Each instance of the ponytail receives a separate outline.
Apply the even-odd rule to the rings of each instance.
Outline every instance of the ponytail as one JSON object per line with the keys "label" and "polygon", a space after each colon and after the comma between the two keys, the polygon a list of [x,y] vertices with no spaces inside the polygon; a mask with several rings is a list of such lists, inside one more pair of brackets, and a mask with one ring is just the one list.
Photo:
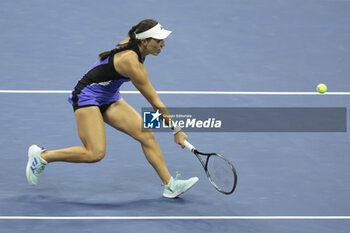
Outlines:
{"label": "ponytail", "polygon": [[102,61],[109,57],[112,54],[114,54],[128,49],[135,48],[141,41],[135,38],[135,32],[137,28],[137,26],[135,26],[130,29],[128,34],[129,36],[129,40],[127,43],[123,44],[117,44],[116,48],[113,49],[109,51],[103,52],[100,54],[99,55],[100,60]]}
{"label": "ponytail", "polygon": [[114,49],[109,51],[106,51],[99,54],[100,61],[102,61],[109,57],[111,54],[116,53],[117,48]]}
{"label": "ponytail", "polygon": [[141,40],[137,39],[136,40],[135,32],[140,33],[141,33],[151,28],[157,24],[158,22],[154,20],[150,19],[148,19],[142,21],[138,24],[130,29],[128,33],[129,39],[128,43],[123,44],[119,44],[113,49],[112,50],[103,52],[99,54],[100,61],[102,61],[109,57],[110,55],[126,50],[134,48],[141,44]]}

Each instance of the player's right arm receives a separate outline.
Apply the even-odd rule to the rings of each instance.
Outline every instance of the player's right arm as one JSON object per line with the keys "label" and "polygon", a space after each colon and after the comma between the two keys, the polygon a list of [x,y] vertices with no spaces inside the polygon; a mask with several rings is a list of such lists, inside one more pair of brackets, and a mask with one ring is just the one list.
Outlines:
{"label": "player's right arm", "polygon": [[[134,85],[147,100],[152,106],[155,110],[159,109],[162,114],[162,118],[164,118],[167,125],[172,121],[169,113],[167,109],[159,97],[153,86],[150,81],[148,76],[147,71],[143,64],[139,62],[137,54],[131,51],[126,51],[117,55],[117,59],[114,59],[114,65],[116,70],[122,75],[131,79],[131,81]],[[187,135],[181,131],[175,134],[175,142],[181,145],[184,149],[184,142],[187,138]]]}
{"label": "player's right arm", "polygon": [[155,109],[164,110],[165,106],[160,99],[149,79],[146,69],[143,64],[139,62],[137,54],[130,50],[121,53],[114,61],[114,65],[117,71],[122,75],[126,77],[129,77],[131,81],[134,85],[147,100],[152,106]]}

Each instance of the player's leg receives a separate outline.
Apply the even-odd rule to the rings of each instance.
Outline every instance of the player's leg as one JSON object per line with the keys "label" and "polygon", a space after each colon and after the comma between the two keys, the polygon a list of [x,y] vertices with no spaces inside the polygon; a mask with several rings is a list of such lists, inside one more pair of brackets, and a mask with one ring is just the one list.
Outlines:
{"label": "player's leg", "polygon": [[162,153],[152,131],[142,129],[142,118],[138,112],[127,103],[124,99],[121,99],[111,105],[104,114],[105,122],[109,124],[115,128],[124,132],[140,142],[146,157],[150,163],[155,169],[165,185],[164,188],[163,196],[169,198],[175,198],[188,190],[199,180],[195,177],[185,180],[180,180],[177,175],[174,179],[170,174],[164,161]]}
{"label": "player's leg", "polygon": [[106,123],[119,130],[129,135],[141,143],[141,146],[145,155],[147,159],[157,172],[163,183],[167,185],[170,180],[171,176],[166,165],[160,148],[153,134],[152,130],[142,130],[142,118],[138,112],[123,99],[121,99],[109,106],[103,115]]}
{"label": "player's leg", "polygon": [[31,146],[28,151],[28,162],[26,168],[26,174],[28,182],[33,185],[37,184],[40,173],[44,170],[45,166],[48,162],[60,161],[71,162],[96,162],[100,160],[104,157],[106,149],[106,144],[104,123],[102,115],[98,107],[95,106],[78,109],[75,112],[79,135],[84,145],[85,146],[80,146],[50,151],[47,151],[35,145]]}
{"label": "player's leg", "polygon": [[87,163],[100,161],[105,156],[106,148],[106,140],[104,123],[102,115],[98,107],[96,106],[87,107],[81,108],[75,111],[75,115],[76,119],[78,132],[82,142],[84,146],[79,146],[56,150],[42,152],[41,156],[45,161],[50,162],[58,161],[73,162],[85,162]]}

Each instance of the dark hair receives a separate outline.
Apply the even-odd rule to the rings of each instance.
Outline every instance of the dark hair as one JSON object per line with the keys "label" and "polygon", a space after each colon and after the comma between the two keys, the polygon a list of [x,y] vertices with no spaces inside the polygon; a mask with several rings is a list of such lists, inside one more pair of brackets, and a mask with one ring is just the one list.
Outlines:
{"label": "dark hair", "polygon": [[[130,29],[128,33],[129,37],[129,42],[124,44],[118,44],[116,48],[112,50],[103,52],[99,54],[100,61],[104,60],[111,55],[111,54],[120,52],[129,49],[134,48],[139,45],[141,44],[141,40],[137,39],[136,40],[135,33],[141,33],[146,31],[158,24],[159,23],[155,20],[151,19],[147,19],[142,21],[138,24],[134,26]],[[147,38],[150,39],[152,38]]]}

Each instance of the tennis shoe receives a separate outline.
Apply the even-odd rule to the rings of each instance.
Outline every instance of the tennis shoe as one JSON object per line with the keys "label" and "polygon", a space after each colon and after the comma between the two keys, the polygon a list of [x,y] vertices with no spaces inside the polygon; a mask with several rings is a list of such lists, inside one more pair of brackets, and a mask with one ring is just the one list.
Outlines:
{"label": "tennis shoe", "polygon": [[167,198],[175,198],[179,196],[188,190],[196,184],[199,179],[198,177],[193,177],[189,179],[185,180],[179,180],[180,175],[181,174],[177,173],[175,179],[172,176],[171,178],[168,184],[169,185],[165,185],[164,188],[163,196]]}
{"label": "tennis shoe", "polygon": [[38,182],[38,178],[40,174],[44,169],[47,162],[40,157],[40,154],[45,151],[45,148],[41,148],[36,145],[33,145],[29,147],[28,152],[28,160],[26,168],[26,174],[28,182],[32,185],[36,185]]}

